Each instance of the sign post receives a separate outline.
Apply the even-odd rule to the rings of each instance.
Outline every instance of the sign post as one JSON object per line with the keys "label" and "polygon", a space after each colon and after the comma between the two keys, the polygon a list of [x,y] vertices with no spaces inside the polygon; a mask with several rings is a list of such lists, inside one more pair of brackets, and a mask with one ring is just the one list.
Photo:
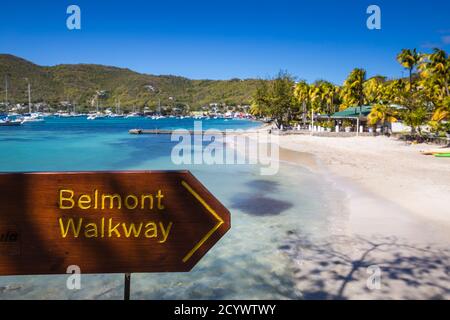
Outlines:
{"label": "sign post", "polygon": [[126,273],[125,275],[124,288],[124,300],[130,300],[130,296],[131,280],[131,275],[130,273]]}
{"label": "sign post", "polygon": [[141,272],[189,272],[207,252],[230,229],[230,213],[189,171],[128,171],[121,172],[11,173],[0,174],[0,275],[65,274],[68,266],[78,265],[83,273],[125,273],[125,298],[129,297],[130,274]]}

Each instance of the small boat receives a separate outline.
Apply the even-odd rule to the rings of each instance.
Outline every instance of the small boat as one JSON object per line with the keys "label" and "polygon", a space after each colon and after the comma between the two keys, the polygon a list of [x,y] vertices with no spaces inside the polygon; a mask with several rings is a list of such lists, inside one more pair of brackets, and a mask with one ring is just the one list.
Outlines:
{"label": "small boat", "polygon": [[24,123],[29,122],[42,122],[45,120],[40,115],[36,114],[32,114],[32,115],[25,116],[22,118],[22,122]]}
{"label": "small boat", "polygon": [[435,154],[435,157],[444,158],[450,158],[450,153],[445,153],[441,154]]}
{"label": "small boat", "polygon": [[155,120],[164,119],[165,117],[166,116],[158,115],[152,115],[154,116],[150,116],[146,117],[149,118],[153,120]]}
{"label": "small boat", "polygon": [[105,119],[107,116],[101,113],[97,113],[93,114],[89,114],[87,118],[87,120],[92,120]]}
{"label": "small boat", "polygon": [[132,112],[134,113],[130,113],[125,116],[125,118],[131,118],[140,117],[140,115],[136,112]]}
{"label": "small boat", "polygon": [[23,124],[23,121],[21,120],[11,120],[7,118],[6,119],[0,120],[0,126],[19,126]]}
{"label": "small boat", "polygon": [[107,117],[112,118],[123,118],[124,116],[119,114],[113,113],[111,113],[107,115]]}

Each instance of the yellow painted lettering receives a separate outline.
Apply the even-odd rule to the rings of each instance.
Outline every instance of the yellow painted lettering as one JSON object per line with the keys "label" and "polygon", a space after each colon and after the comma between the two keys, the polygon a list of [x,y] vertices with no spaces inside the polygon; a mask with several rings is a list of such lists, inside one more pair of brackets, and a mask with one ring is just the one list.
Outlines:
{"label": "yellow painted lettering", "polygon": [[64,224],[63,219],[64,218],[59,218],[59,223],[61,231],[61,236],[64,238],[66,238],[69,232],[69,229],[72,229],[73,235],[76,238],[78,238],[81,229],[83,218],[79,218],[78,221],[78,225],[76,228],[75,225],[74,220],[71,218],[68,219],[66,227]]}
{"label": "yellow painted lettering", "polygon": [[94,209],[97,209],[98,207],[98,192],[97,188],[94,192]]}
{"label": "yellow painted lettering", "polygon": [[154,222],[150,222],[145,225],[146,230],[145,235],[146,238],[152,238],[157,237],[157,226]]}
{"label": "yellow painted lettering", "polygon": [[148,209],[151,210],[153,209],[153,197],[150,193],[149,195],[141,195],[141,209],[145,209],[145,199],[149,199],[149,205]]}
{"label": "yellow painted lettering", "polygon": [[124,231],[125,237],[128,238],[130,237],[133,232],[134,237],[139,237],[143,224],[144,223],[140,223],[138,228],[137,229],[134,223],[131,223],[128,229],[126,223],[122,223],[122,224]]}
{"label": "yellow painted lettering", "polygon": [[102,197],[102,209],[105,209],[105,204],[106,200],[109,200],[109,209],[113,209],[114,207],[114,202],[116,199],[117,203],[117,209],[121,209],[122,204],[122,200],[120,195],[116,194],[111,195],[107,194],[103,194]]}
{"label": "yellow painted lettering", "polygon": [[98,231],[97,224],[93,223],[90,223],[85,226],[85,237],[88,238],[94,238],[98,237]]}
{"label": "yellow painted lettering", "polygon": [[[138,198],[136,196],[132,195],[128,195],[125,199],[125,205],[127,209],[132,210],[136,209],[136,208],[138,205]],[[132,199],[133,204],[130,204],[130,199]]]}
{"label": "yellow painted lettering", "polygon": [[88,195],[81,195],[78,200],[78,207],[83,210],[86,210],[91,208],[91,204],[92,200],[90,196]]}
{"label": "yellow painted lettering", "polygon": [[160,243],[164,243],[166,242],[170,232],[171,228],[173,224],[172,222],[169,223],[166,230],[164,227],[164,224],[161,222],[159,222],[159,224],[163,238],[163,239],[158,242]]}
{"label": "yellow painted lettering", "polygon": [[[59,195],[59,208],[64,210],[71,209],[74,207],[75,203],[74,199],[73,201],[74,191],[70,190],[60,190]],[[65,195],[66,193],[66,197]],[[66,206],[65,204],[66,202]]]}
{"label": "yellow painted lettering", "polygon": [[112,233],[114,232],[115,233],[117,237],[119,237],[121,236],[118,230],[117,231],[118,227],[119,229],[120,223],[117,223],[113,228],[112,225],[112,218],[109,219],[109,220],[108,237],[112,237]]}
{"label": "yellow painted lettering", "polygon": [[162,203],[162,199],[164,198],[164,195],[163,195],[161,190],[158,190],[158,192],[156,196],[158,200],[158,209],[160,210],[164,210],[165,207],[164,206]]}
{"label": "yellow painted lettering", "polygon": [[104,216],[101,220],[101,236],[103,239],[104,235],[104,229],[105,225],[104,221],[105,223],[105,219]]}

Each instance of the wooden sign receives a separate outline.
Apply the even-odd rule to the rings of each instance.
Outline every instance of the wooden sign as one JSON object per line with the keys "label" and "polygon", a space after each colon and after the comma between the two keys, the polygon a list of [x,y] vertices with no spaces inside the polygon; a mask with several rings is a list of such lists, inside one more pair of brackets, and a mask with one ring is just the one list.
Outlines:
{"label": "wooden sign", "polygon": [[147,172],[136,172],[34,173],[20,173],[0,174],[0,275],[55,274],[64,274],[70,265],[78,265],[83,273],[188,272],[230,228],[230,216],[228,211],[189,171]]}

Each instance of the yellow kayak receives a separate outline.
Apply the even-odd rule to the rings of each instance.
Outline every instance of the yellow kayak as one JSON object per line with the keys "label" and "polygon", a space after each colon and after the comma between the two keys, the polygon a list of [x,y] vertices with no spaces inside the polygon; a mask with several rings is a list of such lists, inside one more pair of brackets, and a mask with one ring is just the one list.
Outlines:
{"label": "yellow kayak", "polygon": [[424,155],[429,155],[444,154],[448,154],[450,153],[450,149],[448,148],[442,149],[436,149],[424,151],[422,151],[420,152]]}

